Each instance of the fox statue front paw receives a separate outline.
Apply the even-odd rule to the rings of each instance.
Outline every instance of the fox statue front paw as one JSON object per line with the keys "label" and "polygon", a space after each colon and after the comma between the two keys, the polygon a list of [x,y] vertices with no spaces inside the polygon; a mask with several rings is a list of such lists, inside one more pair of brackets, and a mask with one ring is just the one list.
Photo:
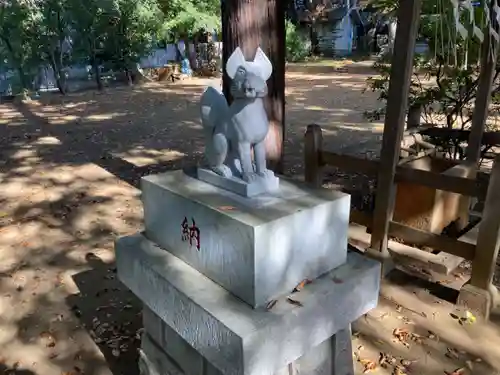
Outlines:
{"label": "fox statue front paw", "polygon": [[259,172],[258,171],[258,175],[264,178],[271,178],[275,176],[273,171],[268,169],[264,169],[263,171]]}
{"label": "fox statue front paw", "polygon": [[215,173],[219,175],[227,178],[232,176],[232,172],[230,168],[228,166],[224,165],[220,165],[220,166],[210,168],[215,172]]}
{"label": "fox statue front paw", "polygon": [[257,173],[253,172],[249,173],[243,173],[242,177],[245,182],[250,183],[256,180],[258,176]]}

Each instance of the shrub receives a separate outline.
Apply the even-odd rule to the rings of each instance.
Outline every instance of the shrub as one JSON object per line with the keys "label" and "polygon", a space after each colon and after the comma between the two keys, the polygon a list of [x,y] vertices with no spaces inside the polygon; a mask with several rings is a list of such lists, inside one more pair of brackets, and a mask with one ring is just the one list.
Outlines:
{"label": "shrub", "polygon": [[286,58],[288,62],[296,62],[305,60],[310,54],[311,48],[311,43],[309,38],[302,32],[291,22],[287,20],[286,23]]}

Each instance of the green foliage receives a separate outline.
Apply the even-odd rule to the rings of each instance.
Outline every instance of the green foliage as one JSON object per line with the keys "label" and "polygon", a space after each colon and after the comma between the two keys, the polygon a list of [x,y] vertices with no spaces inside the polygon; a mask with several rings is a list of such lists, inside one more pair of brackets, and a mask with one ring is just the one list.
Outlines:
{"label": "green foliage", "polygon": [[298,29],[293,23],[287,20],[286,23],[286,57],[287,61],[292,62],[296,62],[305,60],[310,54],[311,50],[310,40],[302,33]]}
{"label": "green foliage", "polygon": [[99,66],[108,63],[118,70],[126,71],[143,56],[149,52],[159,35],[165,18],[157,0],[8,0],[0,3],[0,57],[8,69],[13,69],[18,72],[21,89],[28,89],[39,65],[50,65],[54,71],[59,90],[64,94],[66,77],[65,69],[73,62],[84,62],[92,65],[98,87],[102,88]]}
{"label": "green foliage", "polygon": [[[448,127],[448,129],[457,128],[464,130],[469,128],[472,120],[472,114],[479,81],[479,68],[476,64],[465,67],[447,66],[442,58],[435,62],[426,60],[421,56],[417,56],[414,61],[414,73],[412,77],[408,102],[408,108],[421,106],[425,119],[425,123]],[[388,98],[388,93],[390,74],[390,65],[379,62],[373,65],[379,75],[368,79],[368,86],[366,90],[370,90],[379,94],[379,100],[384,103],[384,106],[374,111],[366,111],[364,116],[371,120],[380,120],[385,114],[385,104]],[[464,153],[459,140],[447,138],[431,140],[450,156],[454,158],[464,158]],[[492,91],[492,103],[498,104],[500,98],[498,94],[500,86],[499,78],[500,66],[497,66],[494,78],[494,85]]]}
{"label": "green foliage", "polygon": [[107,53],[107,58],[111,61],[114,68],[120,71],[127,71],[152,49],[155,40],[161,29],[161,12],[155,0],[115,0],[114,7],[114,13],[111,15],[109,24],[106,31],[103,48]]}
{"label": "green foliage", "polygon": [[1,57],[7,67],[16,70],[19,76],[20,90],[27,90],[32,77],[32,70],[36,67],[38,59],[38,51],[32,42],[37,36],[37,32],[40,19],[40,14],[38,6],[32,3],[19,0],[11,0],[3,2],[0,6],[0,51]]}
{"label": "green foliage", "polygon": [[165,16],[165,21],[162,30],[164,34],[172,37],[177,36],[186,36],[191,37],[200,32],[212,30],[220,31],[221,27],[220,16],[220,0],[159,0],[159,5]]}

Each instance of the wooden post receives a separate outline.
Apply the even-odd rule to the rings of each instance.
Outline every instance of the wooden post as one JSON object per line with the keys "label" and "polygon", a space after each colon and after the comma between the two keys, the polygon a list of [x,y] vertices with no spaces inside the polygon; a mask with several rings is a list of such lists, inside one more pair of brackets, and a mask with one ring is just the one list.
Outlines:
{"label": "wooden post", "polygon": [[321,187],[323,178],[322,173],[322,163],[321,158],[323,138],[322,137],[322,130],[320,126],[315,124],[310,124],[307,128],[305,135],[304,157],[305,175],[305,181],[315,187]]}
{"label": "wooden post", "polygon": [[494,163],[491,174],[482,219],[479,226],[474,257],[472,263],[472,272],[470,281],[461,288],[457,301],[458,305],[463,306],[468,310],[474,311],[484,318],[488,319],[492,310],[498,302],[498,291],[492,283],[497,259],[499,253],[500,243],[500,216],[498,213],[500,210],[500,157],[497,157]]}
{"label": "wooden post", "polygon": [[487,290],[492,282],[500,245],[500,157],[497,157],[492,168],[482,219],[479,226],[475,256],[472,265],[472,272],[470,284],[476,287]]}
{"label": "wooden post", "polygon": [[268,96],[265,103],[270,123],[270,128],[266,142],[266,147],[268,162],[268,167],[279,173],[283,172],[284,141],[285,129],[284,125],[285,117],[285,36],[285,0],[221,0],[223,59],[223,91],[230,104],[232,100],[230,93],[230,80],[225,70],[227,60],[236,47],[240,47],[247,60],[253,60],[256,50],[260,46],[271,60],[273,67],[273,73],[268,82]]}
{"label": "wooden post", "polygon": [[400,143],[404,132],[406,112],[408,104],[408,97],[413,67],[413,60],[422,0],[400,0],[398,12],[398,25],[395,39],[385,121],[377,185],[377,193],[375,203],[373,230],[371,240],[371,249],[381,252],[384,257],[388,255],[387,247],[389,223],[392,219],[395,200],[395,191],[396,187],[394,181],[400,150]]}
{"label": "wooden post", "polygon": [[[490,35],[490,26],[486,26],[484,32],[485,38],[482,44],[481,68],[478,87],[472,119],[471,130],[468,141],[466,153],[466,160],[471,163],[477,165],[479,161],[483,134],[485,125],[489,112],[489,104],[490,104],[493,81],[495,75],[498,47],[498,41]],[[498,34],[499,26],[494,15],[491,19],[491,26]],[[490,8],[493,9],[494,1],[499,2],[498,0],[493,0]]]}

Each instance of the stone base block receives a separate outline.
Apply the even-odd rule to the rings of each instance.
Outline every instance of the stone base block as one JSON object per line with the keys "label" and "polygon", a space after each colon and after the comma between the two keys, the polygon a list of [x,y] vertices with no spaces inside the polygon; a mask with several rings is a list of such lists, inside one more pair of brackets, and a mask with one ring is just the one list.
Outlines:
{"label": "stone base block", "polygon": [[206,182],[210,184],[235,193],[244,197],[253,197],[265,193],[276,193],[279,189],[279,178],[273,175],[270,175],[264,178],[259,176],[255,181],[248,183],[239,178],[232,177],[228,178],[221,176],[210,170],[203,168],[198,168],[197,172],[197,176],[199,180]]}
{"label": "stone base block", "polygon": [[[273,375],[297,375],[301,374],[308,375],[354,375],[353,357],[350,331],[348,327],[319,345],[311,349],[298,359],[272,374]],[[142,338],[139,361],[140,375],[225,375],[213,366],[194,350],[187,352],[181,357],[171,357],[147,330]],[[170,346],[178,345],[182,347],[189,345],[180,338],[173,343],[169,343]],[[187,366],[187,368],[182,366],[179,361],[186,365],[192,361],[200,367]]]}
{"label": "stone base block", "polygon": [[[154,315],[147,324],[147,332],[156,332],[156,339],[167,355],[176,357],[175,362],[183,371],[198,371],[203,364],[189,357],[196,352],[222,374],[261,375],[273,375],[332,337],[377,304],[380,281],[380,263],[351,252],[344,265],[317,279],[300,291],[274,301],[272,306],[254,309],[173,255],[157,246],[141,235],[120,238],[116,245],[116,255],[119,279],[134,292]],[[174,343],[175,347],[169,346],[168,340]],[[181,356],[187,356],[188,360],[180,360]],[[187,344],[178,344],[180,338]],[[146,320],[150,316],[146,309]]]}
{"label": "stone base block", "polygon": [[252,198],[246,198],[191,177],[181,170],[142,178],[142,198],[144,209],[146,237],[184,261],[252,306],[261,306],[291,290],[304,279],[314,279],[346,262],[347,238],[350,209],[350,196],[342,193],[325,189],[311,190],[299,183],[281,180],[279,192],[273,195],[265,195]]}
{"label": "stone base block", "polygon": [[478,314],[485,319],[489,319],[490,314],[496,303],[498,298],[498,290],[492,284],[489,290],[478,288],[470,284],[465,284],[460,290],[457,305]]}

